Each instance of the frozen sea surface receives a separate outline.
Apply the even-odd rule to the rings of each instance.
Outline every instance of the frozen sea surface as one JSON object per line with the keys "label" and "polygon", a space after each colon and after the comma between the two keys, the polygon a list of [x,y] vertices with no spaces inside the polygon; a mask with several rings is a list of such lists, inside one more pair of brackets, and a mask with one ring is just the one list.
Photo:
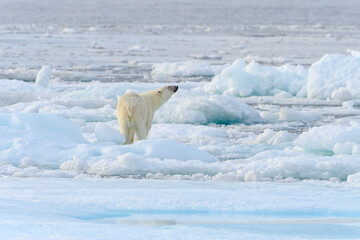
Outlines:
{"label": "frozen sea surface", "polygon": [[360,209],[359,203],[360,191],[359,185],[354,184],[310,181],[289,183],[247,183],[208,181],[204,182],[160,180],[102,179],[49,179],[3,178],[0,182],[0,231],[3,239],[177,239],[241,239],[245,238],[258,239],[359,239]]}
{"label": "frozen sea surface", "polygon": [[[232,239],[237,238],[260,239],[359,239],[360,206],[358,202],[360,177],[360,53],[359,2],[354,0],[336,1],[186,1],[100,1],[94,0],[74,1],[1,0],[0,45],[0,232],[2,239]],[[125,140],[119,131],[115,111],[118,97],[128,91],[141,92],[176,83],[180,89],[156,114],[148,139],[129,146],[120,145]]]}
{"label": "frozen sea surface", "polygon": [[[193,2],[189,0],[161,0],[157,1],[145,0],[136,3],[130,0],[113,1],[109,0],[100,1],[94,0],[72,2],[68,0],[64,0],[62,5],[55,1],[48,1],[44,2],[32,0],[3,0],[3,24],[37,24],[48,25],[49,23],[58,24],[83,25],[96,24],[156,25],[160,24],[173,25],[181,24],[186,25],[255,25],[294,25],[298,24],[305,25],[312,25],[320,23],[332,26],[346,26],[357,25],[359,18],[358,14],[359,4],[354,0],[346,0],[341,2],[320,0],[315,2],[308,0],[303,1],[299,0],[287,1],[281,0],[267,1],[255,0],[251,2],[244,0],[221,2],[214,0],[206,1],[207,5],[202,1]],[[74,11],[74,14],[68,14],[68,11]]]}
{"label": "frozen sea surface", "polygon": [[[37,69],[43,65],[53,66],[54,77],[64,80],[85,81],[99,80],[106,81],[149,81],[153,63],[189,61],[196,59],[207,60],[213,65],[229,64],[238,58],[273,65],[280,65],[288,63],[308,66],[327,53],[346,53],[347,48],[357,48],[360,31],[358,24],[360,4],[357,0],[335,1],[286,1],[282,0],[270,1],[181,1],[177,0],[165,1],[147,1],[135,2],[126,0],[118,1],[101,1],[93,0],[72,2],[68,0],[62,2],[54,1],[19,0],[1,0],[2,19],[0,26],[1,37],[0,46],[0,56],[8,60],[0,62],[0,76],[30,81],[35,80]],[[200,78],[209,80],[209,74]],[[185,80],[178,77],[172,81]]]}

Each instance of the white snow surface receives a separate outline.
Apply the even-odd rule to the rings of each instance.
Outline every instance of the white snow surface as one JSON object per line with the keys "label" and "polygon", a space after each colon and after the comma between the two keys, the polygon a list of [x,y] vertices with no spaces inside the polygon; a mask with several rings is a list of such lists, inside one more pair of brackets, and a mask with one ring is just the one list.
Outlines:
{"label": "white snow surface", "polygon": [[351,97],[356,98],[360,98],[360,88],[359,84],[360,74],[360,56],[351,56],[336,54],[326,54],[318,61],[312,64],[309,70],[307,85],[307,94],[309,98],[327,99],[332,97],[337,99],[339,95],[341,96],[339,100],[349,100]]}

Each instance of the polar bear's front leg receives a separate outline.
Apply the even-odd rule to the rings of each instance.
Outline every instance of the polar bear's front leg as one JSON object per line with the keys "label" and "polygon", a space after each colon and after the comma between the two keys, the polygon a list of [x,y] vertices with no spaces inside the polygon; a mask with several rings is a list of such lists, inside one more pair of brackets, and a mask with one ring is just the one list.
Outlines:
{"label": "polar bear's front leg", "polygon": [[151,128],[152,122],[152,118],[151,121],[148,121],[145,126],[146,132],[146,137],[147,137]]}

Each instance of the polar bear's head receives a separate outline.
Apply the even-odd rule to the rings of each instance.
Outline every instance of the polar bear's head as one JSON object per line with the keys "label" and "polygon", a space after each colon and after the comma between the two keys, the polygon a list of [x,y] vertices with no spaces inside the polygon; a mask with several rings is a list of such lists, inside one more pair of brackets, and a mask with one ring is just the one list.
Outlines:
{"label": "polar bear's head", "polygon": [[160,96],[161,102],[162,104],[166,102],[176,91],[177,93],[178,87],[179,86],[167,86],[160,88],[156,90],[158,95]]}

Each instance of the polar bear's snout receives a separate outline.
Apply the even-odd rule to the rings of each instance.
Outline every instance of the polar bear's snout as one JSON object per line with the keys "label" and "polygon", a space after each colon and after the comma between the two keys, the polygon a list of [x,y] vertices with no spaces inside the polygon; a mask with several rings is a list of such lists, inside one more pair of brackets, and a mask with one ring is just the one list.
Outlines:
{"label": "polar bear's snout", "polygon": [[175,93],[176,91],[177,93],[178,87],[179,86],[166,86],[166,88],[167,88],[171,91]]}

